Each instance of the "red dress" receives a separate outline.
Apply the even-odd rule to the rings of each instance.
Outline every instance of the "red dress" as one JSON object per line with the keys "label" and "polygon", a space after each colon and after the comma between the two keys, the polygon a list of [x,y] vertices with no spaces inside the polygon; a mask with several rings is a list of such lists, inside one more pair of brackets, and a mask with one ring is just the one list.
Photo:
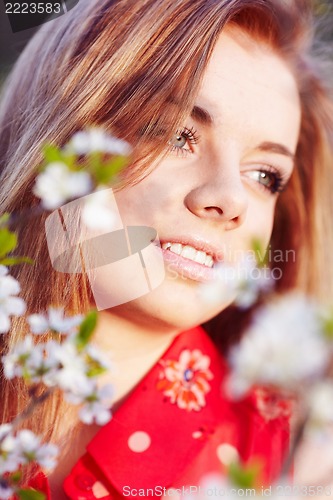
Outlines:
{"label": "red dress", "polygon": [[[204,330],[199,326],[177,336],[162,357],[141,381],[113,416],[112,420],[101,429],[88,445],[86,454],[77,462],[64,481],[64,490],[71,500],[119,499],[143,496],[159,496],[176,499],[198,486],[205,475],[213,472],[223,475],[223,455],[237,450],[242,460],[259,459],[263,464],[261,479],[262,484],[269,485],[278,475],[288,443],[289,433],[289,419],[283,410],[275,413],[264,413],[263,399],[259,402],[257,393],[253,393],[241,402],[231,402],[224,395],[223,386],[227,370],[225,362]],[[46,478],[41,473],[31,485],[42,490],[51,499]]]}

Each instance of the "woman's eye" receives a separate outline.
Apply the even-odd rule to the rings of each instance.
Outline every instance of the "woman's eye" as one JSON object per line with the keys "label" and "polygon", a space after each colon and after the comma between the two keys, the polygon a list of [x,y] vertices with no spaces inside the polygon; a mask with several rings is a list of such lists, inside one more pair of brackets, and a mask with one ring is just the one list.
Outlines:
{"label": "woman's eye", "polygon": [[265,189],[266,189],[273,194],[277,192],[281,192],[285,187],[285,183],[282,175],[277,171],[271,171],[263,169],[261,170],[256,170],[246,173],[250,178],[256,181]]}
{"label": "woman's eye", "polygon": [[176,152],[176,154],[191,154],[192,152],[190,146],[198,143],[198,137],[196,132],[193,128],[191,129],[185,128],[181,130],[177,130],[173,136],[172,136],[168,142],[171,151]]}
{"label": "woman's eye", "polygon": [[170,140],[170,145],[171,145],[178,148],[183,148],[187,143],[187,138],[186,136],[182,134],[176,133]]}

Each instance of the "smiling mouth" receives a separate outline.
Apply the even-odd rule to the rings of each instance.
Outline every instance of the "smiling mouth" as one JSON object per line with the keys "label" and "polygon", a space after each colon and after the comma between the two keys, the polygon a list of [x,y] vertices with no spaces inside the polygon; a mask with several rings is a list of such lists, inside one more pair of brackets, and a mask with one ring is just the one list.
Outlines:
{"label": "smiling mouth", "polygon": [[214,264],[214,260],[212,256],[204,251],[197,250],[197,249],[190,245],[185,245],[178,243],[165,242],[160,246],[164,249],[184,258],[202,265],[208,268],[213,268]]}

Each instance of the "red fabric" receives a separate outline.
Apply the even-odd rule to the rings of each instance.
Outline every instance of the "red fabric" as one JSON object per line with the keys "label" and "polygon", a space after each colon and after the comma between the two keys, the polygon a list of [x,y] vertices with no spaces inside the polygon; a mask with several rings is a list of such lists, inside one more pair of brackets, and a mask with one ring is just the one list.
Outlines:
{"label": "red fabric", "polygon": [[[261,480],[263,484],[269,485],[279,473],[284,454],[288,446],[289,429],[288,418],[284,412],[277,413],[268,420],[262,409],[262,400],[258,406],[255,392],[241,402],[229,402],[223,393],[223,384],[227,371],[226,365],[215,346],[200,326],[182,333],[176,338],[160,360],[142,380],[114,415],[112,420],[100,430],[87,447],[87,452],[77,463],[64,481],[64,489],[70,500],[80,500],[133,498],[139,496],[163,496],[163,489],[197,486],[205,474],[212,472],[223,473],[223,467],[217,452],[219,445],[228,444],[236,448],[244,461],[259,459],[264,465]],[[49,492],[42,488],[47,494],[51,499]]]}
{"label": "red fabric", "polygon": [[44,493],[47,499],[47,500],[51,499],[51,495],[49,485],[47,478],[44,473],[41,470],[30,482],[29,486],[35,489]]}

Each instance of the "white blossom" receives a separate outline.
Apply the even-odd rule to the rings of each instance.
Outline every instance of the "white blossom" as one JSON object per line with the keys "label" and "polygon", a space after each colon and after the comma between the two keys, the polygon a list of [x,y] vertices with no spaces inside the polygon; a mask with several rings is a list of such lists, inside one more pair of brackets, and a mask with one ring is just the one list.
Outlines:
{"label": "white blossom", "polygon": [[27,320],[28,322],[32,333],[37,334],[42,334],[46,332],[49,328],[49,324],[48,320],[46,316],[41,314],[33,314],[29,316],[28,315]]}
{"label": "white blossom", "polygon": [[16,451],[16,439],[12,433],[12,428],[11,424],[4,424],[0,426],[0,475],[8,472],[12,472],[16,471],[19,466],[19,460]]}
{"label": "white blossom", "polygon": [[105,354],[104,354],[93,345],[92,344],[88,344],[85,349],[85,352],[88,357],[90,362],[96,363],[102,368],[105,370],[110,370],[112,367],[110,360],[107,358]]}
{"label": "white blossom", "polygon": [[274,282],[270,269],[267,267],[260,268],[256,266],[256,262],[251,253],[247,253],[237,264],[233,265],[221,262],[214,266],[215,275],[212,281],[202,284],[200,288],[201,297],[208,303],[221,303],[234,301],[237,306],[243,309],[250,307],[255,303],[262,292],[268,292],[273,288]]}
{"label": "white blossom", "polygon": [[34,194],[41,199],[43,207],[50,210],[58,208],[72,198],[77,198],[87,194],[92,190],[92,182],[89,173],[80,171],[81,172],[72,172],[65,163],[59,161],[48,164],[45,170],[37,176],[35,185],[33,189]]}
{"label": "white blossom", "polygon": [[55,445],[47,443],[42,445],[40,437],[35,435],[32,431],[25,429],[18,432],[17,436],[16,451],[20,458],[21,465],[31,462],[37,462],[41,467],[53,469],[56,464],[56,457],[58,453],[58,449]]}
{"label": "white blossom", "polygon": [[2,357],[2,359],[4,370],[4,374],[7,379],[11,379],[15,377],[19,377],[23,376],[26,372],[26,368],[27,362],[31,356],[33,352],[35,345],[33,341],[33,337],[31,335],[27,335],[24,340],[16,344],[10,352],[6,355]]}
{"label": "white blossom", "polygon": [[75,336],[71,335],[61,344],[53,340],[50,340],[44,343],[35,344],[32,335],[27,335],[22,342],[17,343],[10,352],[2,358],[5,377],[9,379],[22,376],[29,379],[30,382],[37,383],[42,382],[49,387],[57,387],[69,394],[72,394],[73,399],[79,397],[78,403],[82,403],[82,394],[86,395],[87,388],[90,387],[91,379],[96,376],[94,369],[98,373],[100,369],[105,370],[110,369],[110,362],[106,357],[92,345],[88,344],[84,350],[79,351],[75,342]]}
{"label": "white blossom", "polygon": [[0,265],[0,334],[7,333],[10,328],[10,315],[21,316],[26,311],[26,305],[23,299],[15,296],[21,291],[19,282],[8,274],[8,269],[6,266]]}
{"label": "white blossom", "polygon": [[[98,350],[93,345],[88,344],[84,350],[79,352],[76,347],[74,337],[68,339],[65,343],[59,344],[52,340],[44,345],[44,358],[39,366],[37,360],[34,367],[36,372],[40,372],[42,368],[46,369],[42,379],[45,384],[49,386],[57,386],[68,393],[73,395],[73,403],[77,394],[81,394],[82,391],[86,391],[91,381],[92,376],[89,374],[90,370],[98,367],[104,370],[109,370],[111,367],[109,360]],[[29,368],[33,364],[32,360],[29,360]],[[81,402],[81,395],[78,400]]]}
{"label": "white blossom", "polygon": [[44,378],[45,383],[50,386],[56,386],[65,391],[75,392],[78,388],[85,387],[87,380],[86,374],[87,366],[84,359],[78,352],[75,345],[71,340],[68,340],[60,345],[55,342],[54,341],[52,350],[49,350],[49,356],[52,356],[52,362],[58,363],[61,368],[60,369]]}
{"label": "white blossom", "polygon": [[46,343],[34,344],[32,335],[27,335],[24,340],[14,346],[12,350],[7,353],[2,359],[4,367],[5,378],[10,379],[23,376],[29,378],[31,382],[42,382],[47,383],[53,377],[59,368],[60,364],[58,360],[54,355],[55,350],[60,345],[53,341],[49,341]]}
{"label": "white blossom", "polygon": [[11,499],[14,492],[14,491],[9,485],[6,480],[0,478],[0,500],[9,500]]}
{"label": "white blossom", "polygon": [[112,417],[110,409],[108,407],[114,394],[113,387],[109,384],[99,388],[92,386],[91,390],[87,390],[86,394],[82,398],[84,403],[83,407],[79,410],[79,417],[82,422],[86,424],[91,424],[95,422],[99,425],[103,425],[107,423]]}
{"label": "white blossom", "polygon": [[92,194],[85,199],[82,211],[82,219],[87,228],[94,229],[98,229],[107,231],[111,231],[114,229],[117,217],[113,210],[109,206],[109,189],[108,187],[100,184]]}
{"label": "white blossom", "polygon": [[49,330],[61,333],[72,333],[76,327],[83,321],[84,317],[83,315],[78,315],[66,317],[64,315],[64,307],[54,308],[56,307],[48,307],[48,315],[40,314],[33,314],[28,316],[27,320],[29,324],[31,331],[35,334],[42,334]]}
{"label": "white blossom", "polygon": [[78,155],[83,155],[95,152],[99,152],[117,155],[121,155],[125,156],[131,154],[131,146],[125,141],[114,137],[106,132],[102,129],[97,127],[93,127],[88,130],[75,133],[67,145],[65,149]]}
{"label": "white blossom", "polygon": [[301,384],[313,382],[325,372],[329,359],[329,352],[328,345],[323,336],[315,305],[309,299],[297,294],[287,294],[282,298],[273,301],[258,311],[251,326],[244,334],[240,343],[232,349],[230,354],[231,374],[227,388],[235,397],[240,396],[252,385],[272,385],[287,389],[299,389]]}
{"label": "white blossom", "polygon": [[104,425],[110,421],[112,417],[111,410],[106,408],[99,402],[92,403],[86,403],[83,407],[79,412],[79,417],[82,422],[86,424],[91,424],[95,422],[99,425]]}
{"label": "white blossom", "polygon": [[32,431],[25,429],[19,431],[13,436],[11,424],[0,425],[0,499],[6,498],[7,493],[12,495],[11,487],[4,478],[1,478],[4,474],[15,472],[27,463],[36,462],[42,467],[50,469],[56,465],[56,457],[58,453],[58,448],[52,444],[42,444],[40,437],[36,436]]}
{"label": "white blossom", "polygon": [[255,259],[247,256],[242,262],[239,267],[241,271],[239,274],[239,278],[236,284],[236,289],[237,293],[235,303],[240,309],[246,309],[252,306],[257,300],[261,293],[271,291],[274,285],[274,280],[269,267],[257,267]]}
{"label": "white blossom", "polygon": [[309,432],[325,431],[325,426],[333,423],[333,381],[325,379],[320,381],[306,391],[305,397],[309,410],[309,419],[308,428]]}
{"label": "white blossom", "polygon": [[35,345],[26,363],[25,371],[30,378],[31,382],[38,383],[43,382],[47,385],[53,385],[48,382],[54,379],[61,367],[61,366],[58,360],[54,355],[55,350],[58,345],[55,341],[52,340],[45,343]]}
{"label": "white blossom", "polygon": [[6,423],[0,425],[0,440],[1,446],[3,443],[3,439],[9,435],[11,435],[10,434],[12,430],[12,425],[8,423]]}

